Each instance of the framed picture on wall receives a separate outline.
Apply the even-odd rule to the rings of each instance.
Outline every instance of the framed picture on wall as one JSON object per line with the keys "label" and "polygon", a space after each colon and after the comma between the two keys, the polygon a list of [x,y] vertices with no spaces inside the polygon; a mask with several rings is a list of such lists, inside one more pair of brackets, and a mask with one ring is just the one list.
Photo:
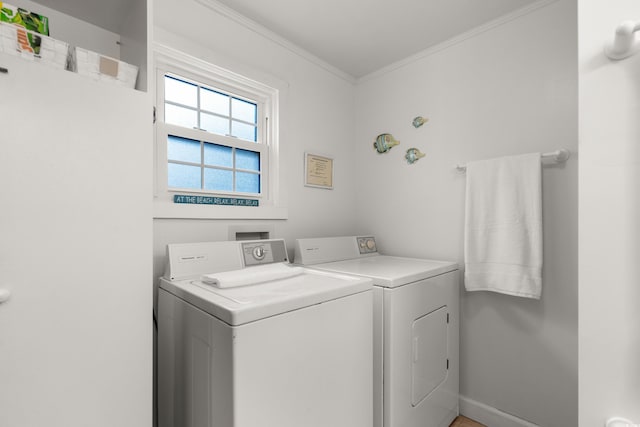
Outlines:
{"label": "framed picture on wall", "polygon": [[309,153],[305,153],[305,179],[304,186],[326,189],[333,189],[333,159],[323,155]]}

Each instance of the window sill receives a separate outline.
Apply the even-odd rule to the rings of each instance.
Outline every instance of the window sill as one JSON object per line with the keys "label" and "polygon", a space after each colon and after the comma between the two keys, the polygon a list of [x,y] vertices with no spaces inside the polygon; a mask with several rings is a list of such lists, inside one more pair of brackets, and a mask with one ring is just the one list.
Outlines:
{"label": "window sill", "polygon": [[243,219],[261,219],[284,220],[288,219],[288,209],[283,207],[261,206],[256,207],[234,206],[202,205],[178,204],[166,201],[155,201],[153,209],[153,215],[154,219],[232,219],[236,220]]}

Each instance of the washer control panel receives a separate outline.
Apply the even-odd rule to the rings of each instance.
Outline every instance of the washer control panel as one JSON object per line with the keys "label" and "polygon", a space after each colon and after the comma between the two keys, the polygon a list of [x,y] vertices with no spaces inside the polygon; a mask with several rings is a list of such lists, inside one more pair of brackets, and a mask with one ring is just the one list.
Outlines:
{"label": "washer control panel", "polygon": [[284,240],[266,240],[262,241],[250,241],[242,243],[242,248],[244,265],[247,266],[283,262],[287,262],[288,259]]}
{"label": "washer control panel", "polygon": [[366,237],[357,237],[357,244],[360,254],[368,254],[377,252],[377,248],[374,236],[368,236]]}

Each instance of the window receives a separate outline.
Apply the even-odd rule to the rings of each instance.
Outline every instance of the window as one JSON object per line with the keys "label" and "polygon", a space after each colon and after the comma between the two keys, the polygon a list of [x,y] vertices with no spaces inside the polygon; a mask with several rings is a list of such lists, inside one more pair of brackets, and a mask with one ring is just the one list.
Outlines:
{"label": "window", "polygon": [[[173,204],[175,195],[190,195],[259,200],[259,207],[277,208],[266,211],[248,207],[246,214],[248,218],[269,217],[280,218],[287,214],[276,202],[277,150],[277,118],[278,90],[191,57],[172,51],[170,57],[156,51],[156,124],[155,128],[156,150],[156,217],[184,217],[184,206]],[[209,206],[192,217],[218,217],[214,207]],[[196,211],[190,208],[188,216]],[[243,210],[238,206],[234,212]]]}
{"label": "window", "polygon": [[[264,146],[259,139],[261,132],[258,120],[261,105],[256,101],[240,97],[221,90],[190,81],[182,77],[167,73],[163,75],[164,87],[164,122],[167,126],[166,142],[167,148],[167,184],[169,189],[198,190],[220,193],[243,193],[257,195],[262,193],[261,188],[262,158],[265,151]],[[196,139],[180,128],[203,131],[201,137]]]}
{"label": "window", "polygon": [[162,137],[166,145],[167,163],[167,190],[182,190],[223,194],[262,195],[263,160],[268,154],[263,138],[264,127],[259,119],[263,117],[263,104],[258,100],[236,94],[224,88],[204,84],[173,73],[165,72],[161,76],[163,97],[162,126]]}

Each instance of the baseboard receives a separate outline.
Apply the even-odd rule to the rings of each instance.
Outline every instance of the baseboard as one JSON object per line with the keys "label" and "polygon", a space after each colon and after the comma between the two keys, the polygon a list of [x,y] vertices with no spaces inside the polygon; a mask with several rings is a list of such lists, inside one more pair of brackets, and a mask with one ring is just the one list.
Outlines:
{"label": "baseboard", "polygon": [[483,424],[489,427],[539,427],[539,426],[490,406],[476,401],[461,395],[459,398],[459,404],[460,414]]}

